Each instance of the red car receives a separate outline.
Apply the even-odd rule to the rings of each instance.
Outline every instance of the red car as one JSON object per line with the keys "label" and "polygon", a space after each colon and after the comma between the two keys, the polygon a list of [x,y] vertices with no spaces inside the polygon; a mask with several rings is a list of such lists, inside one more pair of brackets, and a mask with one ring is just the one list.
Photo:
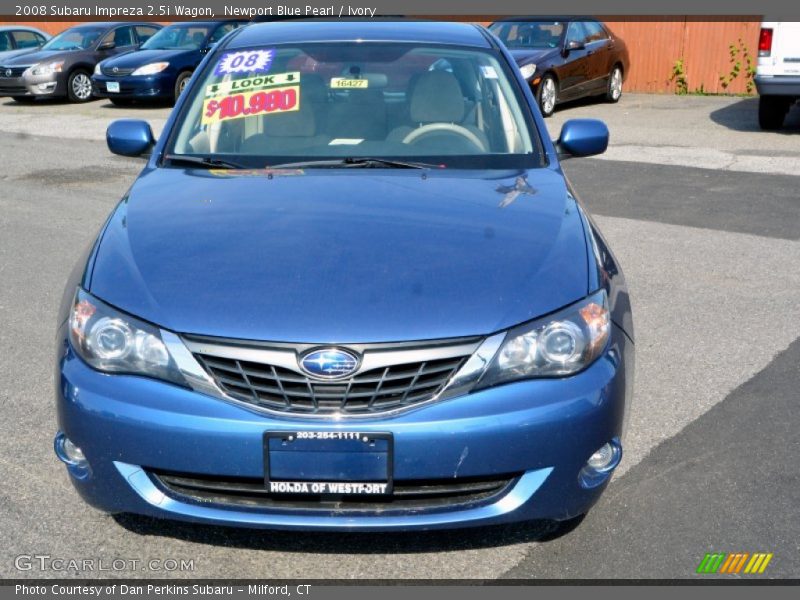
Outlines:
{"label": "red car", "polygon": [[609,102],[617,102],[622,94],[623,84],[629,69],[629,55],[624,41],[617,37],[601,22],[587,17],[517,17],[494,22],[489,29],[507,46],[534,92],[542,113],[546,117],[550,116],[558,103],[588,96],[604,96]]}

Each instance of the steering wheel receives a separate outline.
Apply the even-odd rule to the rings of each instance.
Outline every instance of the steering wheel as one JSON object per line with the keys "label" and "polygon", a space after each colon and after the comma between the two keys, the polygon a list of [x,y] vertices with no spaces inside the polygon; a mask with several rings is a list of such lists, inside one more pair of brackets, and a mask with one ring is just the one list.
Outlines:
{"label": "steering wheel", "polygon": [[430,123],[411,131],[401,142],[405,144],[411,144],[418,140],[423,136],[441,131],[445,131],[456,134],[466,139],[477,147],[483,152],[487,152],[484,144],[476,134],[463,126],[450,123]]}

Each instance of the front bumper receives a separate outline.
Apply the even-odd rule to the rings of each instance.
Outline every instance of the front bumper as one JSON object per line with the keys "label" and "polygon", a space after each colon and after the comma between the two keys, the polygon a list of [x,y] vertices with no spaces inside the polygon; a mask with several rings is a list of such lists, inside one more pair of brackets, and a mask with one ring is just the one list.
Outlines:
{"label": "front bumper", "polygon": [[772,95],[800,97],[800,76],[787,76],[783,75],[775,76],[769,76],[757,75],[753,78],[759,95]]}
{"label": "front bumper", "polygon": [[[586,512],[598,499],[608,480],[589,490],[579,484],[578,475],[590,455],[607,441],[622,435],[624,416],[632,389],[633,343],[614,325],[609,350],[587,370],[570,378],[534,380],[514,383],[431,404],[390,417],[323,421],[270,416],[165,383],[139,377],[99,374],[76,357],[65,341],[57,368],[58,427],[84,452],[91,468],[88,475],[79,477],[69,470],[73,484],[87,503],[108,512],[125,512],[204,523],[251,527],[332,530],[401,530],[476,526],[534,519],[568,519]],[[154,471],[226,477],[258,478],[264,475],[263,432],[305,429],[371,432],[390,431],[394,436],[394,481],[473,478],[515,473],[514,481],[500,496],[484,501],[410,511],[384,505],[344,511],[305,506],[272,508],[233,507],[211,501],[199,502],[161,487]]]}
{"label": "front bumper", "polygon": [[15,97],[22,96],[33,97],[63,95],[66,88],[64,84],[59,81],[58,73],[38,76],[26,75],[15,77],[0,77],[0,96],[10,96]]}
{"label": "front bumper", "polygon": [[[162,73],[151,76],[138,76],[110,77],[100,74],[92,75],[93,92],[96,97],[107,98],[143,99],[171,98],[174,94],[175,76],[168,73]],[[119,84],[120,92],[109,92],[107,86],[109,82]]]}

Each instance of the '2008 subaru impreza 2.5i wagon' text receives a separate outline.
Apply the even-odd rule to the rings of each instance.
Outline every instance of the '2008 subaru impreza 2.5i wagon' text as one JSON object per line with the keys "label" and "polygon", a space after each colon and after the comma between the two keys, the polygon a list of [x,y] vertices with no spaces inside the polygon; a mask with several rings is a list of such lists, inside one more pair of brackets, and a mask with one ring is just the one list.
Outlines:
{"label": "'2008 subaru impreza 2.5i wagon' text", "polygon": [[146,167],[118,205],[68,283],[59,323],[56,452],[85,501],[103,510],[207,523],[274,528],[380,530],[461,527],[536,519],[566,520],[585,513],[599,497],[621,457],[624,418],[631,395],[633,364],[632,324],[628,294],[618,263],[561,172],[559,157],[599,154],[608,146],[608,129],[596,120],[566,122],[557,143],[551,143],[531,93],[503,45],[482,27],[450,23],[309,23],[300,21],[254,25],[232,32],[204,59],[156,143],[146,122],[126,120],[110,124],[107,139],[113,153],[150,156]]}

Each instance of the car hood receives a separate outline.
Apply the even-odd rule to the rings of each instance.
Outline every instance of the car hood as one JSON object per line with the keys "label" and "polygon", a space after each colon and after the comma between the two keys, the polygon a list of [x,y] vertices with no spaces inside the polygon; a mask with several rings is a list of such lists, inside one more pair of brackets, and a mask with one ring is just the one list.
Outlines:
{"label": "car hood", "polygon": [[558,54],[558,48],[552,49],[514,49],[510,50],[511,54],[518,66],[522,66],[526,64],[533,63],[537,64]]}
{"label": "car hood", "polygon": [[27,49],[18,49],[16,50],[11,50],[0,52],[0,65],[5,66],[6,63],[10,63],[11,60],[18,57],[31,54],[38,51],[37,50]]}
{"label": "car hood", "polygon": [[556,310],[588,294],[587,251],[581,218],[559,172],[549,169],[479,176],[472,172],[421,175],[419,171],[318,169],[267,176],[162,168],[145,172],[114,211],[101,237],[90,282],[91,293],[121,309],[176,332],[244,339],[293,342],[342,343],[419,340],[487,334]]}
{"label": "car hood", "polygon": [[52,61],[73,56],[76,52],[86,52],[86,50],[64,51],[58,50],[54,51],[48,50],[40,50],[14,57],[11,60],[5,61],[3,66],[27,65],[31,65],[47,61]]}
{"label": "car hood", "polygon": [[138,50],[105,60],[103,63],[104,68],[110,68],[115,66],[124,69],[136,68],[150,63],[173,60],[198,51],[195,50]]}

